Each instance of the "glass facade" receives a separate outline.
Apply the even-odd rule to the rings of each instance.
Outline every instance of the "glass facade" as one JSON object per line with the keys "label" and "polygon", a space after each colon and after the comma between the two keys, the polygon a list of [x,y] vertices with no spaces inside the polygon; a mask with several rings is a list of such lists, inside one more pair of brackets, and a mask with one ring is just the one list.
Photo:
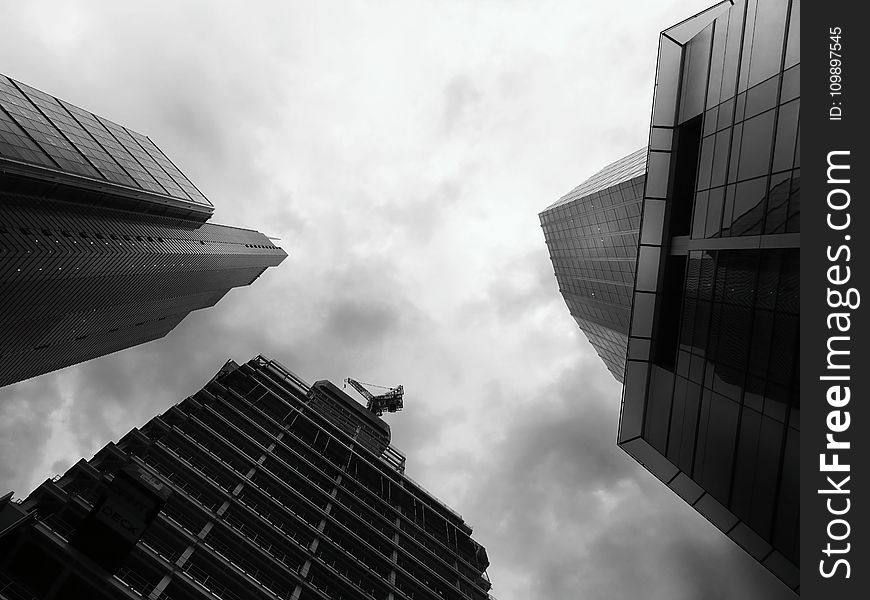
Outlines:
{"label": "glass facade", "polygon": [[[203,389],[66,472],[40,486],[23,501],[0,498],[0,522],[17,518],[19,524],[0,536],[0,597],[48,600],[72,598],[178,600],[214,599],[313,600],[489,600],[488,557],[462,518],[404,474],[404,456],[389,445],[389,427],[326,380],[310,386],[276,361],[260,356],[240,366],[230,360]],[[103,530],[104,545],[79,543],[95,512],[103,513],[118,478],[131,469],[163,493],[163,504],[131,535],[127,534],[125,550],[105,557],[102,547],[119,537],[119,530]],[[115,498],[114,514],[123,514]]]}
{"label": "glass facade", "polygon": [[798,498],[799,398],[798,372],[800,163],[799,152],[799,0],[745,0],[723,3],[661,34],[648,163],[618,444],[789,586],[799,592],[799,502]]}
{"label": "glass facade", "polygon": [[634,275],[647,149],[643,148],[605,167],[541,213],[539,217],[559,288],[572,316],[618,382],[623,380]]}
{"label": "glass facade", "polygon": [[190,212],[207,216],[212,212],[212,205],[149,138],[56,98],[39,90],[0,75],[0,164],[7,168],[19,162],[32,177],[41,176],[56,180],[57,172],[65,174],[69,184],[94,189],[104,189],[119,194],[138,191],[143,199],[170,199],[172,204],[186,207]]}

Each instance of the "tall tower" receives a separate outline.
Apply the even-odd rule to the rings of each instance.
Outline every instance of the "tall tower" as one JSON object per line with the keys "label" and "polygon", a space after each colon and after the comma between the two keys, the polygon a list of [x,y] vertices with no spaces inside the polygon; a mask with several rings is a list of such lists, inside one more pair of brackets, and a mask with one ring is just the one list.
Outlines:
{"label": "tall tower", "polygon": [[279,363],[260,356],[240,366],[230,360],[202,390],[103,449],[89,461],[81,460],[60,477],[45,482],[24,500],[0,502],[0,591],[47,600],[78,597],[99,600],[114,598],[192,599],[271,599],[488,600],[487,555],[461,517],[404,474],[404,457],[390,445],[390,427],[331,383],[323,380],[309,386]]}
{"label": "tall tower", "polygon": [[251,284],[266,268],[279,264],[287,255],[260,232],[206,223],[214,207],[149,138],[21,83],[0,75],[0,387],[164,336],[192,310],[213,306],[230,288]]}
{"label": "tall tower", "polygon": [[799,0],[739,0],[721,3],[662,32],[660,39],[655,91],[618,444],[694,508],[794,590],[799,587],[799,267],[800,165],[798,117],[800,110]]}
{"label": "tall tower", "polygon": [[647,150],[642,148],[605,167],[543,211],[539,215],[559,288],[572,316],[615,378],[623,382],[640,220]]}

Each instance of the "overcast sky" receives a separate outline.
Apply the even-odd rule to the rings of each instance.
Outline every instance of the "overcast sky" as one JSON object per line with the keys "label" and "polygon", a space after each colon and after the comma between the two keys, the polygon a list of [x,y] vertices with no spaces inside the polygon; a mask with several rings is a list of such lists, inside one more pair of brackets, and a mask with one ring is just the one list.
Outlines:
{"label": "overcast sky", "polygon": [[406,388],[405,411],[388,416],[395,446],[407,454],[407,473],[464,516],[489,554],[493,593],[499,600],[641,598],[669,600],[791,598],[784,586],[615,446],[621,390],[569,315],[556,283],[536,214],[603,166],[647,143],[658,32],[707,6],[712,0],[635,0],[619,2],[485,1],[53,2],[1,0],[0,72],[150,136],[216,205],[215,222],[257,229],[280,240],[291,256],[249,287],[231,291],[215,308],[192,314],[164,339],[0,390],[0,492],[13,488],[19,496],[200,388],[229,357],[241,362],[263,352],[307,379],[357,380]]}

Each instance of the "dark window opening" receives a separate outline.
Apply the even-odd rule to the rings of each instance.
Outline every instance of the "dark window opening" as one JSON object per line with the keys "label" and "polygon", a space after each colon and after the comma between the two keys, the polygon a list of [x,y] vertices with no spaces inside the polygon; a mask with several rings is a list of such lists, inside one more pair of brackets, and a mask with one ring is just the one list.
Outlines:
{"label": "dark window opening", "polygon": [[699,155],[702,132],[702,116],[698,115],[678,127],[676,131],[676,148],[674,156],[672,171],[673,191],[670,214],[669,237],[690,235],[693,201],[696,184]]}
{"label": "dark window opening", "polygon": [[682,296],[685,285],[686,255],[668,257],[665,269],[659,300],[658,317],[655,321],[658,325],[658,329],[654,333],[652,359],[654,363],[670,370],[675,369],[679,339],[678,335],[681,319]]}

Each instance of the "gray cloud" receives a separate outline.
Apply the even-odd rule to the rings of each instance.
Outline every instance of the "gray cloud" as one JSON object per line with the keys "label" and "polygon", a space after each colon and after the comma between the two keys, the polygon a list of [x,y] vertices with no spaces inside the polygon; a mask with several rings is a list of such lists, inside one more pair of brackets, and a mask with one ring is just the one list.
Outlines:
{"label": "gray cloud", "polygon": [[[50,416],[62,401],[61,397],[62,389],[57,378],[36,378],[3,389],[0,404],[0,472],[0,481],[6,489],[0,488],[0,492],[4,493],[9,490],[14,490],[17,496],[24,496],[29,490],[23,486],[30,484],[28,477],[39,463],[47,449],[47,444],[51,436]],[[42,444],[34,445],[33,440],[44,440]]]}
{"label": "gray cloud", "polygon": [[474,84],[472,79],[466,75],[456,75],[448,82],[444,90],[444,108],[442,120],[442,126],[446,133],[451,133],[456,129],[462,126],[472,119],[475,108],[481,102],[481,92]]}
{"label": "gray cloud", "polygon": [[375,343],[390,335],[397,327],[400,317],[399,313],[382,301],[362,299],[348,299],[336,303],[331,307],[325,322],[325,333],[328,337],[336,342],[344,342],[356,345],[366,345]]}
{"label": "gray cloud", "polygon": [[[534,574],[526,584],[529,595],[547,598],[572,598],[582,589],[584,599],[633,598],[643,589],[643,597],[664,599],[791,598],[791,594],[768,573],[614,445],[619,399],[613,395],[613,383],[600,370],[577,367],[564,372],[559,382],[540,391],[540,395],[527,404],[529,412],[505,424],[502,441],[490,450],[499,455],[498,467],[478,463],[478,476],[466,504],[484,518],[477,528],[487,532],[491,560],[512,572]],[[730,564],[732,571],[724,573],[717,565]]]}

